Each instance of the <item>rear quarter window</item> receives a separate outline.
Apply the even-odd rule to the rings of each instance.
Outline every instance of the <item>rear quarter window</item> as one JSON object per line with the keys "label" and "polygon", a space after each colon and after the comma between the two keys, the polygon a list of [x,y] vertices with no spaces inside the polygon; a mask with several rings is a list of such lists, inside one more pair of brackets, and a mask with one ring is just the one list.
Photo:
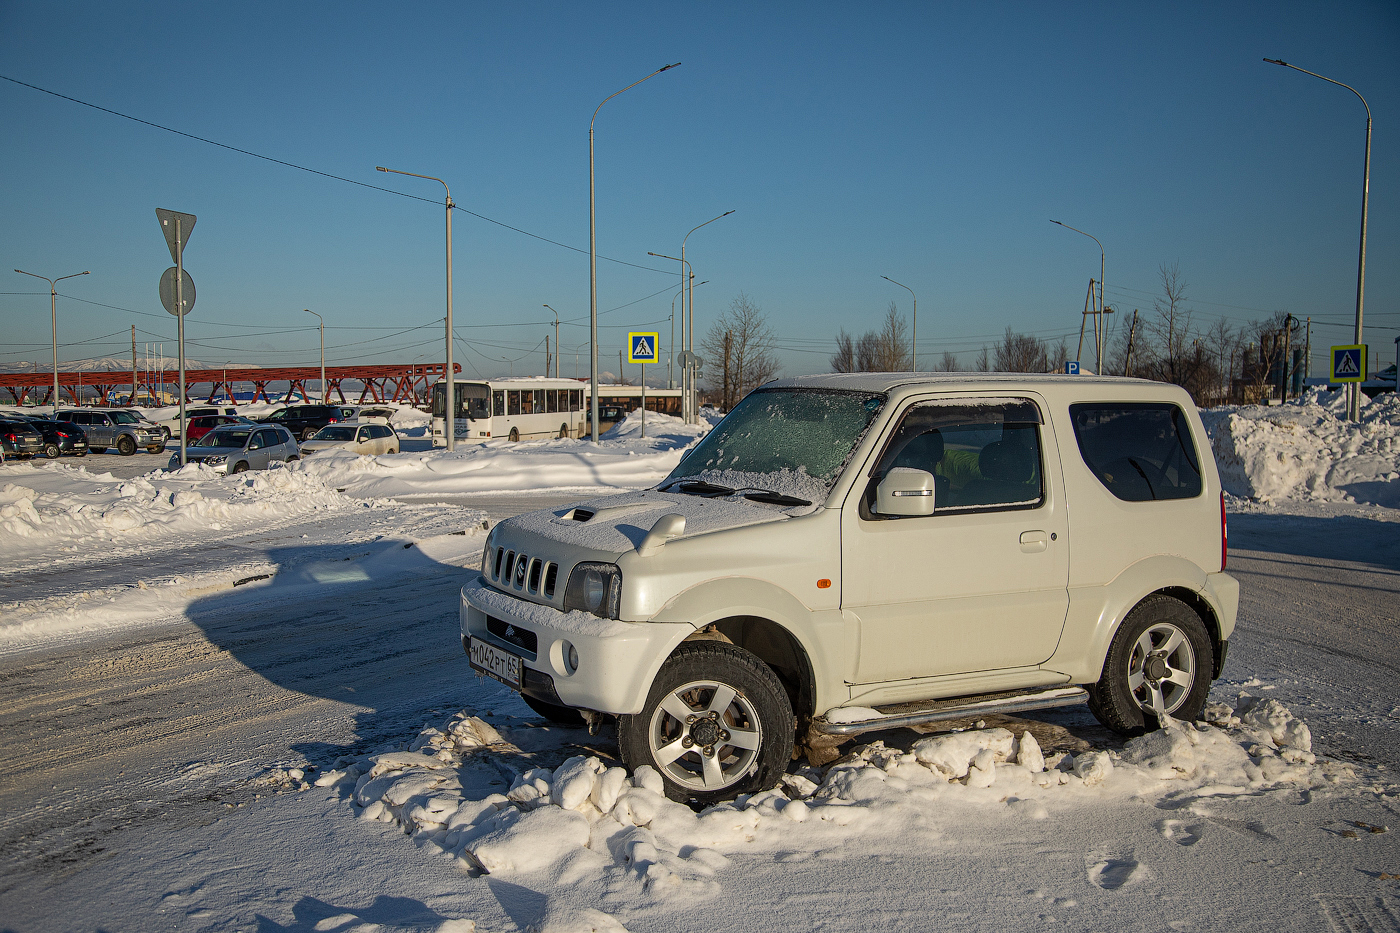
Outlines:
{"label": "rear quarter window", "polygon": [[1194,498],[1202,494],[1203,486],[1198,457],[1184,411],[1171,403],[1084,403],[1070,406],[1070,413],[1078,446],[1084,462],[1104,486],[1118,499],[1132,502]]}

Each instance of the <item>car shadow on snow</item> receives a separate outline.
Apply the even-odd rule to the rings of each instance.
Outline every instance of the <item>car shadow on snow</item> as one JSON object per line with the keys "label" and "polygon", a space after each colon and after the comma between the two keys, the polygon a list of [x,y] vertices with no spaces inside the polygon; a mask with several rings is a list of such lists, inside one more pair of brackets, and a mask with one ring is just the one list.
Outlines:
{"label": "car shadow on snow", "polygon": [[1228,518],[1230,548],[1268,552],[1273,554],[1361,563],[1400,573],[1400,524],[1356,515],[1306,516],[1248,513],[1231,513]]}
{"label": "car shadow on snow", "polygon": [[319,931],[358,930],[369,924],[392,928],[432,929],[450,919],[415,899],[385,895],[379,895],[365,908],[340,907],[312,897],[303,897],[292,907],[293,921],[288,924],[278,923],[261,914],[256,914],[257,933],[313,933]]}

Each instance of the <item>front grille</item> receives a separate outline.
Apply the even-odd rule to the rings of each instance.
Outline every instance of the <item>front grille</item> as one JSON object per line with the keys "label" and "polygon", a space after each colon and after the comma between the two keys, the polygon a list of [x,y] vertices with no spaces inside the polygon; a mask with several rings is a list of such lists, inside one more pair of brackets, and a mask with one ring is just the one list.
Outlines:
{"label": "front grille", "polygon": [[540,596],[548,600],[554,599],[558,576],[558,566],[555,562],[498,547],[493,557],[489,559],[491,580],[501,588],[525,594]]}
{"label": "front grille", "polygon": [[537,637],[534,632],[518,628],[492,616],[487,616],[486,620],[488,632],[494,636],[527,652],[533,657],[537,652]]}

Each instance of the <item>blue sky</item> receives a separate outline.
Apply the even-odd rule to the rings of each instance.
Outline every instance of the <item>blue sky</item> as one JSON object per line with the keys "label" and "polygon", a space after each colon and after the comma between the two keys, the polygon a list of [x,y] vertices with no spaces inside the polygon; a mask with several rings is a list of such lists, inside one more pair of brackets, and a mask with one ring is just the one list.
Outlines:
{"label": "blue sky", "polygon": [[192,359],[308,366],[318,361],[314,309],[326,317],[328,362],[399,362],[440,357],[444,288],[441,186],[373,171],[376,164],[445,178],[459,207],[577,249],[568,250],[458,211],[454,216],[455,317],[467,374],[540,373],[551,304],[564,317],[561,375],[587,374],[588,119],[603,98],[669,62],[683,63],[607,103],[597,120],[598,253],[599,276],[603,369],[613,369],[626,328],[668,330],[676,266],[646,252],[675,253],[688,229],[728,210],[736,212],[691,236],[687,253],[697,273],[697,337],[741,291],[768,314],[786,374],[825,371],[837,330],[874,328],[891,300],[907,315],[909,294],[881,279],[885,274],[918,292],[920,363],[953,349],[967,362],[1007,327],[1048,337],[1077,334],[1088,280],[1100,271],[1095,243],[1047,222],[1061,219],[1104,242],[1110,306],[1150,310],[1161,264],[1177,262],[1202,324],[1222,315],[1237,324],[1278,310],[1315,318],[1314,347],[1349,341],[1354,304],[1365,110],[1349,91],[1260,60],[1278,57],[1357,87],[1374,113],[1367,290],[1368,341],[1388,363],[1400,322],[1396,193],[1400,116],[1400,6],[1392,2],[1176,4],[677,4],[47,3],[0,0],[0,75],[231,146],[435,201],[437,205],[346,183],[205,144],[0,80],[4,159],[0,365],[50,356],[46,284],[8,271],[93,274],[59,284],[60,359],[129,354],[129,326],[173,355],[175,321],[160,308],[156,281],[170,262],[153,210],[165,206],[199,216],[185,256],[199,299],[187,322]]}

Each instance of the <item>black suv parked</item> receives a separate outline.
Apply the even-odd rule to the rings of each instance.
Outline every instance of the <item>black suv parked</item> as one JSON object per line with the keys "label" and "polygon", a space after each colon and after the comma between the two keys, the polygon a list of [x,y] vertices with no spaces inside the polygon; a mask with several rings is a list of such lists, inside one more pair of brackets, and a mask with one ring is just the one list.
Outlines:
{"label": "black suv parked", "polygon": [[324,426],[343,420],[341,407],[332,405],[292,405],[274,411],[266,417],[257,419],[260,423],[273,424],[283,426],[299,439],[307,440]]}

